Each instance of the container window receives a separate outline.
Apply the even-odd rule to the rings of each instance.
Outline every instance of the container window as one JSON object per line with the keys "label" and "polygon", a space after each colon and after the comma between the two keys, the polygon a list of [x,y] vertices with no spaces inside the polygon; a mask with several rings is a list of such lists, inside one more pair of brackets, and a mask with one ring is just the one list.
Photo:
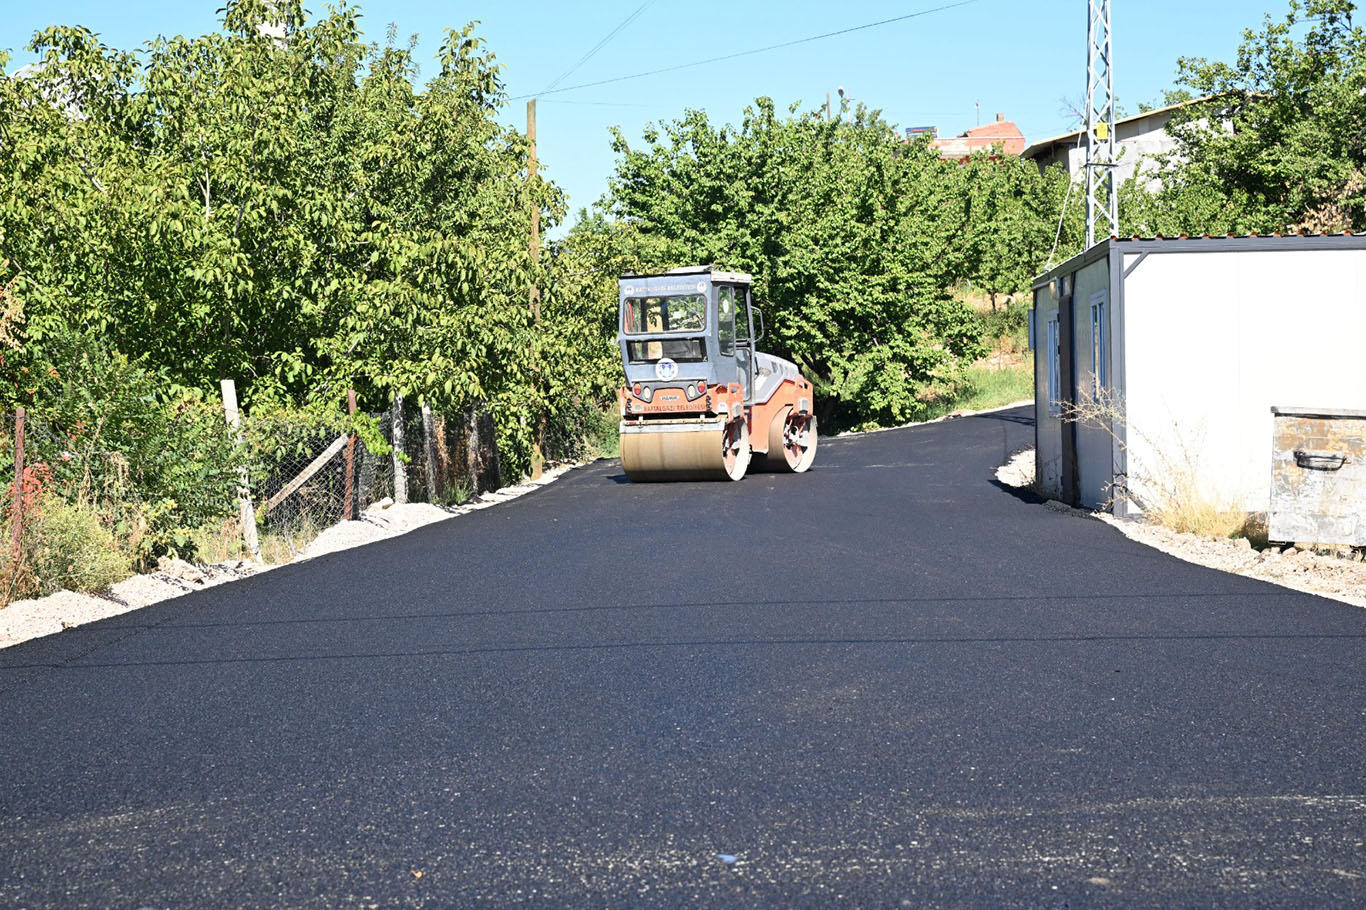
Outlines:
{"label": "container window", "polygon": [[1107,308],[1104,290],[1092,295],[1090,308],[1091,320],[1091,369],[1094,397],[1099,400],[1109,387],[1109,375],[1107,335]]}

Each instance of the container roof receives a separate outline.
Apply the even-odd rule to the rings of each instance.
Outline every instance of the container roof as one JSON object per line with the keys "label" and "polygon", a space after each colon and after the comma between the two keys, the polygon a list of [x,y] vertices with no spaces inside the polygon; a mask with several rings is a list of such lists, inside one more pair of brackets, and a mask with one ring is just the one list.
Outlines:
{"label": "container roof", "polygon": [[1183,234],[1173,237],[1159,235],[1144,237],[1137,235],[1127,238],[1111,237],[1100,241],[1091,248],[1068,259],[1033,280],[1032,288],[1037,288],[1058,277],[1072,273],[1108,255],[1113,247],[1124,253],[1206,253],[1263,251],[1267,252],[1336,249],[1366,249],[1366,232],[1359,233],[1345,232],[1335,234],[1307,233],[1293,233],[1204,235],[1192,236]]}

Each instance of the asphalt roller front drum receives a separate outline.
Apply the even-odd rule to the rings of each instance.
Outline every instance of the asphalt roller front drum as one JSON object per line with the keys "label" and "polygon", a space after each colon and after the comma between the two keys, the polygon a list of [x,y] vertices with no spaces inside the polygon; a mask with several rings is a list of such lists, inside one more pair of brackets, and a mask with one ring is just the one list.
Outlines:
{"label": "asphalt roller front drum", "polygon": [[620,451],[623,468],[631,482],[706,480],[741,480],[748,469],[752,455],[747,425],[744,420],[735,420],[723,425],[701,426],[693,422],[650,425],[623,425],[620,436]]}

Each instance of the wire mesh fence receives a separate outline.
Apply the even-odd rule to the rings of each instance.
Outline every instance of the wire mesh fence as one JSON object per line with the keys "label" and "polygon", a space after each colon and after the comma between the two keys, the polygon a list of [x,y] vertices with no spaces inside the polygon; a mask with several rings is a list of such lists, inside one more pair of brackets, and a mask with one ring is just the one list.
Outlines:
{"label": "wire mesh fence", "polygon": [[434,414],[419,407],[404,407],[401,412],[402,433],[394,434],[394,411],[369,414],[391,451],[372,450],[359,439],[339,433],[335,427],[247,423],[245,432],[271,438],[274,448],[253,471],[252,494],[263,531],[297,533],[360,517],[372,505],[399,497],[396,470],[402,473],[405,501],[452,505],[480,491],[495,489],[501,484],[492,419],[479,410],[455,416]]}
{"label": "wire mesh fence", "polygon": [[[247,417],[235,431],[211,402],[189,412],[161,407],[96,414],[0,413],[0,477],[6,491],[0,511],[0,602],[54,588],[97,585],[97,578],[52,577],[55,564],[99,563],[99,553],[115,554],[106,575],[150,566],[162,555],[197,555],[208,560],[242,555],[240,499],[245,482],[268,561],[290,558],[320,531],[342,520],[363,518],[367,509],[406,488],[406,500],[448,505],[501,485],[493,420],[481,407],[456,415],[434,414],[418,405],[368,415],[380,431],[369,445],[347,431],[345,418],[323,419],[302,416]],[[396,415],[404,432],[395,434]]]}

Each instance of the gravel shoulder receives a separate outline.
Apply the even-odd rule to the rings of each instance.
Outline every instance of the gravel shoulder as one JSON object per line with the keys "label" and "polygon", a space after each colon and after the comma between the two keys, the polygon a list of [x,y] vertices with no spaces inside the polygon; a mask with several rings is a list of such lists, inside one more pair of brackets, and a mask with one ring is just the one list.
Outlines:
{"label": "gravel shoulder", "polygon": [[[1120,520],[1109,514],[1073,509],[1063,504],[1050,501],[1045,506],[1097,519],[1114,527],[1129,538],[1191,563],[1276,584],[1296,591],[1324,596],[1366,608],[1366,561],[1288,548],[1269,547],[1259,552],[1245,539],[1208,538],[1134,520]],[[1008,487],[1031,489],[1034,482],[1034,452],[1032,448],[1017,453],[996,471],[997,479]]]}
{"label": "gravel shoulder", "polygon": [[[0,609],[0,649],[61,631],[128,612],[186,594],[260,574],[278,567],[246,560],[204,565],[164,558],[155,572],[133,576],[100,593],[59,592],[40,598],[16,601]],[[577,465],[563,465],[546,471],[539,479],[485,493],[461,505],[450,508],[423,503],[394,504],[387,499],[368,507],[359,519],[341,522],[324,530],[292,562],[304,561],[318,556],[391,538],[438,521],[443,521],[509,501],[555,481]]]}

